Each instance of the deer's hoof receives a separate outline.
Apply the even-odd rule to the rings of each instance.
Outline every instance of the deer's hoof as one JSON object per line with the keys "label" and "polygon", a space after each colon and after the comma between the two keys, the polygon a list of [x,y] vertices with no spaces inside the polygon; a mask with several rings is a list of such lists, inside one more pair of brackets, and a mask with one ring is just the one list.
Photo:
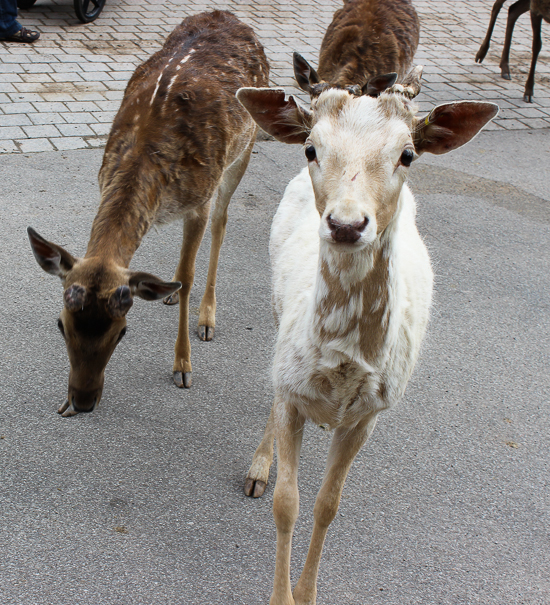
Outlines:
{"label": "deer's hoof", "polygon": [[184,372],[174,371],[173,374],[173,378],[175,385],[179,388],[190,388],[192,384],[192,372]]}
{"label": "deer's hoof", "polygon": [[246,496],[255,498],[259,498],[264,494],[267,484],[265,481],[257,480],[247,477],[244,488],[244,492]]}
{"label": "deer's hoof", "polygon": [[210,341],[213,339],[214,335],[215,328],[210,326],[199,325],[198,328],[198,334],[199,338],[203,341]]}
{"label": "deer's hoof", "polygon": [[479,63],[481,64],[484,59],[486,55],[486,51],[484,52],[480,49],[476,55],[475,59],[475,63]]}
{"label": "deer's hoof", "polygon": [[511,80],[511,76],[510,72],[507,68],[503,68],[501,71],[501,76],[502,78],[507,80]]}
{"label": "deer's hoof", "polygon": [[523,98],[524,102],[531,103],[533,102],[533,94],[525,93]]}
{"label": "deer's hoof", "polygon": [[70,417],[78,414],[78,412],[73,408],[72,404],[69,404],[69,400],[68,399],[58,408],[57,412],[63,417]]}
{"label": "deer's hoof", "polygon": [[163,299],[163,303],[166,305],[175,305],[179,303],[179,292],[177,291],[172,294],[168,296]]}

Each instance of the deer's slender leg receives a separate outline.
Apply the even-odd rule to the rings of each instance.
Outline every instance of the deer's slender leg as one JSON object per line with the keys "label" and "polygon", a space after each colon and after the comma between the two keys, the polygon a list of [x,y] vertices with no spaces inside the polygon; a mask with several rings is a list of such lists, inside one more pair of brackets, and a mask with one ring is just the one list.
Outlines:
{"label": "deer's slender leg", "polygon": [[191,352],[189,334],[189,300],[194,278],[196,257],[207,225],[210,206],[210,201],[203,206],[195,210],[193,214],[185,217],[183,225],[183,240],[179,264],[174,277],[183,284],[180,291],[179,325],[178,334],[175,346],[175,357],[173,369],[173,376],[175,384],[179,387],[191,387]]}
{"label": "deer's slender leg", "polygon": [[475,63],[481,63],[484,59],[488,51],[490,44],[490,42],[494,28],[498,15],[503,5],[506,0],[496,0],[493,6],[490,20],[486,35],[475,58]]}
{"label": "deer's slender leg", "polygon": [[524,94],[524,101],[532,103],[534,89],[534,85],[535,69],[538,56],[542,47],[541,32],[542,16],[531,11],[531,21],[533,34],[532,55],[531,65],[527,81],[526,82]]}
{"label": "deer's slender leg", "polygon": [[228,213],[228,205],[247,168],[255,139],[255,135],[251,140],[249,145],[238,159],[226,169],[219,187],[217,199],[212,212],[211,229],[212,238],[211,243],[210,257],[206,288],[200,306],[198,328],[198,335],[201,340],[208,341],[213,338],[215,326],[216,300],[215,290],[218,264],[221,247],[225,236]]}
{"label": "deer's slender leg", "polygon": [[277,467],[277,478],[274,495],[273,511],[277,532],[276,561],[273,591],[271,596],[270,605],[294,605],[290,581],[290,560],[293,531],[299,508],[299,496],[297,482],[297,474],[305,418],[299,414],[295,408],[276,399],[274,406],[274,417],[277,445],[278,462]]}
{"label": "deer's slender leg", "polygon": [[338,509],[343,488],[350,466],[362,446],[368,438],[376,424],[377,413],[373,413],[353,429],[337,428],[334,434],[329,452],[324,479],[316,500],[314,511],[314,525],[306,562],[299,580],[294,591],[295,605],[316,605],[316,587],[319,565],[325,538],[329,526],[335,516]]}
{"label": "deer's slender leg", "polygon": [[509,9],[506,29],[505,40],[502,54],[500,64],[502,78],[510,80],[509,57],[513,31],[516,22],[519,17],[530,9],[530,0],[519,0],[511,5]]}
{"label": "deer's slender leg", "polygon": [[273,460],[274,442],[274,406],[272,406],[262,440],[255,452],[252,463],[248,472],[245,483],[244,490],[245,495],[257,498],[263,495],[268,482],[269,472]]}

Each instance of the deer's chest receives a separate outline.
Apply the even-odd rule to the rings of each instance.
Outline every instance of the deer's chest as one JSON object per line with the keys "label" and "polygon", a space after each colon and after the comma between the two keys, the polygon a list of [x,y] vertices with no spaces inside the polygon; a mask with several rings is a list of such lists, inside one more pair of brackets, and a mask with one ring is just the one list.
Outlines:
{"label": "deer's chest", "polygon": [[319,424],[326,424],[333,428],[340,425],[354,425],[363,417],[372,412],[387,408],[385,379],[381,379],[380,373],[366,363],[358,362],[337,354],[327,355],[314,348],[303,354],[296,350],[276,355],[274,371],[275,387],[279,395],[294,406],[306,417]]}

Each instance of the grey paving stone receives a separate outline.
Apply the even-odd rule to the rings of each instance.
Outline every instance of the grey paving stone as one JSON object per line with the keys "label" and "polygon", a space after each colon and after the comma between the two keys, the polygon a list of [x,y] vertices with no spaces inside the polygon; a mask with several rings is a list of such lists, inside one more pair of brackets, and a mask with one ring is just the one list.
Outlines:
{"label": "grey paving stone", "polygon": [[23,129],[28,138],[43,138],[56,137],[60,136],[59,130],[53,125],[38,125],[34,126],[24,126]]}
{"label": "grey paving stone", "polygon": [[22,153],[31,152],[51,151],[54,149],[51,143],[45,138],[35,138],[37,139],[32,139],[16,140],[16,143],[20,146]]}

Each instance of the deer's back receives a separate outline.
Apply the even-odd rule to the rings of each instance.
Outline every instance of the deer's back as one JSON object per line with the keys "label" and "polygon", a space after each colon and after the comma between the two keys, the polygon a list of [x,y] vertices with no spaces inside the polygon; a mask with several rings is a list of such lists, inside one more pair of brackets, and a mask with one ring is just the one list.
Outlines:
{"label": "deer's back", "polygon": [[103,196],[106,188],[124,186],[124,180],[144,179],[161,181],[165,191],[172,189],[175,196],[180,194],[181,204],[188,207],[203,200],[213,193],[225,168],[241,154],[255,132],[255,126],[249,115],[234,97],[238,88],[246,86],[267,86],[269,69],[263,48],[252,29],[227,12],[216,11],[187,17],[168,37],[162,49],[137,68],[129,82],[119,111],[115,118],[107,144],[100,176]]}
{"label": "deer's back", "polygon": [[420,26],[417,14],[410,0],[349,0],[335,15],[325,34],[321,47],[318,72],[321,78],[333,85],[344,86],[357,84],[362,85],[371,77],[396,71],[402,79],[410,69],[418,43]]}

